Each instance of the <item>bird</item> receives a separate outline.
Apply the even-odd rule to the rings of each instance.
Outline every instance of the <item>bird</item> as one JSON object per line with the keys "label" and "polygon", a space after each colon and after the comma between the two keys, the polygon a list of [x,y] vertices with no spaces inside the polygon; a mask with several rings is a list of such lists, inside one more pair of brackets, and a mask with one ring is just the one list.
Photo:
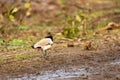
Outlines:
{"label": "bird", "polygon": [[31,47],[35,49],[37,49],[35,48],[41,49],[44,54],[45,57],[47,54],[47,52],[46,51],[52,47],[53,41],[53,36],[51,35],[49,35],[47,36],[36,43]]}

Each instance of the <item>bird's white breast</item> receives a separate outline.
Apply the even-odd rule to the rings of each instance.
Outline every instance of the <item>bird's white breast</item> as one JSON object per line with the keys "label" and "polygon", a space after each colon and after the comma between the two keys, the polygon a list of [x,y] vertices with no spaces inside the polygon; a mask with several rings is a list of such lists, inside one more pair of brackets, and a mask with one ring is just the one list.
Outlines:
{"label": "bird's white breast", "polygon": [[41,40],[34,45],[34,48],[36,48],[40,47],[44,50],[49,49],[53,43],[53,41],[49,38],[45,38]]}
{"label": "bird's white breast", "polygon": [[51,48],[51,45],[47,45],[42,47],[43,50],[47,50],[47,49]]}

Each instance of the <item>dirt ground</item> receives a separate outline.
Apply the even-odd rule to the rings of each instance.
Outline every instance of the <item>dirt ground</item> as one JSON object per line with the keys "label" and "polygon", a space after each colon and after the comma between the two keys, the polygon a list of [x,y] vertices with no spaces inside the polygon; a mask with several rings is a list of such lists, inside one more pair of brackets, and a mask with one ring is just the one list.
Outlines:
{"label": "dirt ground", "polygon": [[[87,76],[88,77],[83,77],[67,79],[61,79],[64,80],[99,80],[103,79],[108,80],[119,80],[120,78],[120,65],[107,65],[106,67],[106,64],[113,62],[117,60],[119,61],[120,59],[120,44],[119,40],[120,38],[119,34],[115,34],[117,35],[116,38],[112,35],[108,35],[104,37],[106,38],[96,40],[92,42],[97,42],[93,44],[95,45],[98,44],[100,45],[95,49],[85,50],[84,51],[80,45],[72,47],[69,47],[65,46],[66,42],[60,43],[58,44],[54,43],[53,47],[49,52],[48,50],[49,56],[45,58],[44,58],[40,56],[32,58],[27,58],[29,59],[14,61],[16,60],[11,59],[6,63],[0,64],[0,80],[7,80],[7,76],[15,77],[16,76],[22,76],[22,75],[27,73],[28,74],[36,74],[36,75],[41,73],[42,72],[51,70],[55,71],[56,70],[62,69],[66,69],[70,67],[77,66],[84,66],[82,65],[89,67],[94,67],[96,71],[100,72],[99,73]],[[41,55],[40,51],[32,49],[31,50],[23,51],[19,51],[2,52],[1,50],[1,53],[3,53],[9,56],[9,55],[14,54],[20,54],[18,53],[27,54],[35,54],[40,53]],[[107,40],[107,44],[106,42]]]}

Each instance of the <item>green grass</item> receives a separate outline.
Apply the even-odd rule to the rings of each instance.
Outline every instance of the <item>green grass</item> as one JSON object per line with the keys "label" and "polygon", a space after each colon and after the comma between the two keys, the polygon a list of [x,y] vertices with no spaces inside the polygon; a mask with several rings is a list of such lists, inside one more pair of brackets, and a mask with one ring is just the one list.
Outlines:
{"label": "green grass", "polygon": [[18,60],[23,60],[29,58],[30,58],[30,54],[17,54],[17,56],[16,54],[14,58]]}
{"label": "green grass", "polygon": [[74,28],[70,26],[69,26],[64,29],[64,33],[65,37],[70,38],[74,38],[78,36],[79,30],[77,26],[74,26]]}
{"label": "green grass", "polygon": [[8,43],[9,45],[14,46],[21,46],[25,45],[25,42],[23,40],[19,39],[14,39]]}
{"label": "green grass", "polygon": [[19,30],[28,30],[29,28],[29,26],[19,26]]}
{"label": "green grass", "polygon": [[66,5],[67,1],[66,3],[66,0],[60,0],[60,1],[62,5]]}
{"label": "green grass", "polygon": [[39,30],[44,30],[46,28],[42,26],[36,26],[35,28]]}
{"label": "green grass", "polygon": [[94,19],[100,16],[102,16],[110,13],[114,13],[115,12],[120,13],[120,9],[115,9],[113,10],[104,10],[100,11],[102,10],[98,11],[94,11],[90,14],[89,15],[89,19]]}
{"label": "green grass", "polygon": [[120,13],[120,9],[115,9],[114,12]]}
{"label": "green grass", "polygon": [[0,56],[0,63],[2,63],[6,62],[6,59],[4,57]]}
{"label": "green grass", "polygon": [[119,29],[118,29],[117,29],[112,32],[119,33],[120,31]]}
{"label": "green grass", "polygon": [[92,34],[94,33],[90,33],[85,36],[89,39],[95,39],[96,37]]}
{"label": "green grass", "polygon": [[25,53],[27,54],[12,54],[9,56],[2,56],[4,55],[0,56],[0,64],[4,64],[9,62],[18,61],[25,60],[26,59],[38,57],[42,57],[42,54],[38,53],[34,54],[30,53],[32,54]]}
{"label": "green grass", "polygon": [[25,53],[27,54],[16,54],[14,57],[13,55],[14,59],[21,60],[28,59],[28,58],[41,57],[43,55],[41,54],[29,54]]}
{"label": "green grass", "polygon": [[4,43],[2,38],[1,40],[0,38],[0,44],[3,44]]}
{"label": "green grass", "polygon": [[106,21],[104,22],[103,22],[97,25],[96,28],[102,28],[106,26],[107,26],[108,22]]}

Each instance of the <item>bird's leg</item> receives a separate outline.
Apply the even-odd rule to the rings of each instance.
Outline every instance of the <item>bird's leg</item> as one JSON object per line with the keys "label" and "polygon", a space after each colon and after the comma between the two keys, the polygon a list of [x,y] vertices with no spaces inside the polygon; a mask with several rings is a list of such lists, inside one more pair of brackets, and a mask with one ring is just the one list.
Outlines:
{"label": "bird's leg", "polygon": [[44,50],[42,50],[42,54],[44,58],[46,55],[46,51]]}
{"label": "bird's leg", "polygon": [[48,56],[47,55],[47,51],[45,49],[44,53],[44,57]]}

